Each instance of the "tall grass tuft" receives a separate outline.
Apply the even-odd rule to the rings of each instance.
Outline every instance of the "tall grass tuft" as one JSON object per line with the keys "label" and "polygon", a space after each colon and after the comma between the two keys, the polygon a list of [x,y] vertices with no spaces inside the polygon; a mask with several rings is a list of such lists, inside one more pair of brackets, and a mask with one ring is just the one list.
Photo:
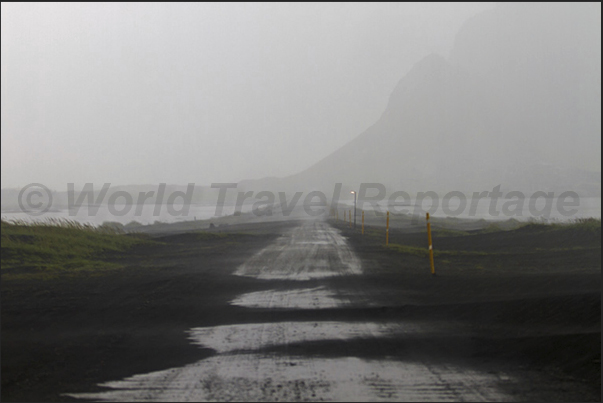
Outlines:
{"label": "tall grass tuft", "polygon": [[133,236],[124,234],[122,229],[109,226],[96,227],[90,224],[64,219],[49,218],[39,222],[30,222],[22,220],[1,220],[1,267],[3,279],[41,277],[55,277],[59,275],[95,271],[112,268],[117,268],[122,266],[106,261],[110,253],[124,251],[138,244],[153,242],[141,236]]}

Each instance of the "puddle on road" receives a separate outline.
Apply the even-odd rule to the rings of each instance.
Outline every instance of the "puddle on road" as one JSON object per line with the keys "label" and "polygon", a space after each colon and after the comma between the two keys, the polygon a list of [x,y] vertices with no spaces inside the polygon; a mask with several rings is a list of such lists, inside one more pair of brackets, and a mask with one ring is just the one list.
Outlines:
{"label": "puddle on road", "polygon": [[[269,346],[323,340],[348,340],[356,338],[379,338],[401,330],[401,325],[392,325],[369,323],[322,322],[283,322],[275,323],[223,326],[191,329],[190,336],[196,344],[216,350],[219,355],[182,367],[133,376],[120,381],[109,382],[99,385],[111,389],[105,392],[67,394],[66,396],[104,401],[323,401],[455,401],[463,400],[504,401],[507,397],[498,392],[497,386],[507,375],[485,374],[455,366],[441,365],[435,366],[412,362],[401,362],[385,357],[381,359],[299,357],[285,354],[265,354],[256,351]],[[419,331],[419,326],[411,327],[407,331]]]}
{"label": "puddle on road", "polygon": [[328,241],[309,241],[305,242],[304,241],[300,242],[297,242],[298,245],[328,245],[331,243]]}
{"label": "puddle on road", "polygon": [[505,374],[485,374],[455,366],[445,365],[436,366],[413,362],[401,362],[385,357],[381,359],[299,357],[285,354],[271,354],[259,353],[260,349],[272,346],[323,340],[348,340],[358,338],[372,339],[377,343],[379,338],[402,332],[420,331],[419,325],[333,322],[283,322],[275,323],[223,326],[191,329],[189,333],[194,343],[217,351],[218,355],[187,366],[143,374],[99,385],[111,389],[105,392],[69,394],[65,396],[106,401],[276,401],[457,401],[461,400],[502,401],[508,397],[497,392],[497,384],[504,380],[509,381]]}
{"label": "puddle on road", "polygon": [[263,272],[255,274],[245,273],[245,274],[237,272],[236,275],[255,278],[261,280],[275,280],[298,281],[307,281],[327,278],[341,275],[343,274],[330,270],[321,270],[315,267],[310,268],[301,268],[301,271],[294,274],[288,273],[286,269],[281,271],[277,268],[267,268],[263,269]]}
{"label": "puddle on road", "polygon": [[230,304],[243,307],[252,308],[298,309],[325,309],[341,307],[350,305],[350,300],[347,298],[338,297],[336,293],[323,287],[315,287],[317,288],[297,289],[282,291],[272,290],[248,293],[241,296],[231,301]]}
{"label": "puddle on road", "polygon": [[[330,340],[348,340],[358,338],[372,338],[385,337],[394,331],[385,324],[374,323],[334,322],[326,322],[286,322],[231,325],[201,328],[196,328],[189,330],[189,337],[193,343],[205,347],[210,348],[220,353],[226,353],[236,351],[242,351],[259,350],[269,347],[297,343]],[[409,325],[407,331],[419,331],[419,326]]]}
{"label": "puddle on road", "polygon": [[452,401],[504,401],[510,398],[497,392],[496,387],[499,377],[453,367],[447,368],[431,368],[420,364],[399,362],[391,360],[367,360],[355,358],[319,359],[249,354],[235,356],[218,356],[180,368],[134,376],[121,381],[104,383],[100,385],[114,390],[105,392],[86,394],[69,394],[70,397],[91,399],[103,401]]}
{"label": "puddle on road", "polygon": [[235,270],[235,275],[250,277],[266,280],[285,280],[304,281],[329,277],[347,275],[357,275],[362,273],[360,260],[350,248],[347,242],[337,230],[323,223],[316,223],[312,225],[304,225],[281,237],[253,256]]}

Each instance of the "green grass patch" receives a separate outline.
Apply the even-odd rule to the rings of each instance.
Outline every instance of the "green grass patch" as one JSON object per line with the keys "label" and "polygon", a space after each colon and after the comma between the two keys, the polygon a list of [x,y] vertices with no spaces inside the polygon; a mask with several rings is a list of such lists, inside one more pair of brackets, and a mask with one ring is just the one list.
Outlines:
{"label": "green grass patch", "polygon": [[[514,255],[517,253],[511,252],[490,252],[476,251],[454,250],[442,250],[434,249],[434,257],[441,257],[445,258],[456,257],[474,257],[497,256],[507,256]],[[403,254],[412,255],[425,258],[429,257],[429,248],[416,247],[398,244],[390,244],[384,248]],[[600,249],[600,247],[571,247],[563,248],[558,247],[554,248],[537,248],[529,252],[521,252],[525,255],[528,255],[542,253],[556,253],[563,252],[590,251]]]}
{"label": "green grass patch", "polygon": [[531,220],[521,227],[522,230],[527,231],[582,231],[600,235],[601,231],[601,218],[596,218],[591,217],[587,218],[579,218],[564,222],[546,221],[548,220]]}
{"label": "green grass patch", "polygon": [[50,220],[40,223],[28,223],[20,221],[1,221],[1,271],[3,280],[11,279],[52,278],[61,276],[88,273],[97,273],[101,271],[122,268],[119,264],[104,260],[109,253],[125,251],[136,245],[154,242],[142,235],[133,234],[125,235],[117,228],[97,227],[66,220]]}
{"label": "green grass patch", "polygon": [[[420,257],[429,257],[429,248],[416,247],[398,244],[389,244],[386,248],[394,251],[399,253],[412,255]],[[469,256],[486,256],[490,254],[486,252],[476,251],[466,251],[460,250],[456,251],[448,250],[440,250],[434,249],[434,257],[446,257]]]}
{"label": "green grass patch", "polygon": [[466,231],[450,229],[446,228],[436,228],[432,227],[432,235],[435,237],[450,237],[465,236],[470,235],[470,233]]}

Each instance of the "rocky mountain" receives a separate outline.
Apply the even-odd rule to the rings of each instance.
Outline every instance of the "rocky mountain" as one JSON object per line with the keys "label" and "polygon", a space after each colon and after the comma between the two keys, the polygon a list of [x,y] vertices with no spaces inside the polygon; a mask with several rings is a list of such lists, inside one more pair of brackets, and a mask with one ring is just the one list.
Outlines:
{"label": "rocky mountain", "polygon": [[239,187],[244,189],[292,191],[314,189],[332,191],[334,184],[339,182],[352,189],[363,182],[382,182],[390,191],[403,190],[411,192],[430,190],[444,192],[452,190],[471,191],[489,190],[500,183],[504,189],[528,191],[542,190],[549,191],[574,190],[590,194],[600,194],[601,138],[601,21],[600,4],[512,4],[500,5],[467,21],[456,37],[455,46],[449,58],[431,55],[417,63],[392,92],[386,110],[377,122],[346,145],[304,171],[292,176],[240,182]]}

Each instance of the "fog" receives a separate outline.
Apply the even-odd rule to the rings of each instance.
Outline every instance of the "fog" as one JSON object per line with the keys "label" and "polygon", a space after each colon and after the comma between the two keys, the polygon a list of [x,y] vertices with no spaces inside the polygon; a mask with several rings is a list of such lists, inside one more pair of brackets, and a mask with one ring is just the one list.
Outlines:
{"label": "fog", "polygon": [[[380,182],[399,190],[488,190],[500,183],[506,189],[548,189],[569,188],[600,195],[601,4],[431,4],[2,4],[2,188],[37,182],[64,191],[68,182],[126,184],[243,182],[247,188],[299,190],[332,187],[338,181],[353,187],[364,181]],[[252,181],[266,177],[285,178]]]}
{"label": "fog", "polygon": [[455,34],[465,20],[492,4],[26,4],[2,4],[1,22],[2,54],[2,187],[17,187],[36,181],[64,191],[68,182],[122,185],[144,183],[206,184],[274,176],[286,176],[301,171],[350,141],[379,118],[395,85],[416,62],[430,53],[449,54]]}

